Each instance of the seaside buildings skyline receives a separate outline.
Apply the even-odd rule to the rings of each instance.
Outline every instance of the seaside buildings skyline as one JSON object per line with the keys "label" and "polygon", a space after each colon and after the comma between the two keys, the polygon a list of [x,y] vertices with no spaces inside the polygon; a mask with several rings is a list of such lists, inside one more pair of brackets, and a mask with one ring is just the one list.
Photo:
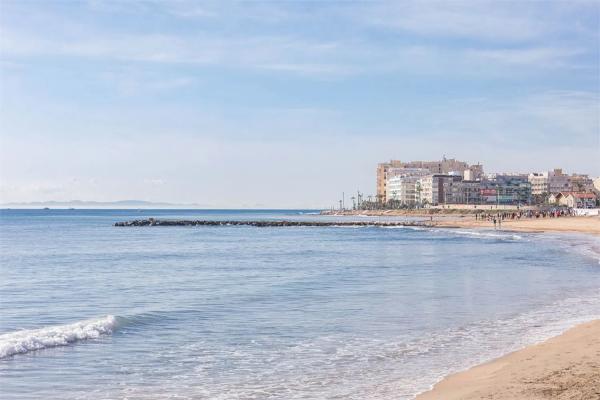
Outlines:
{"label": "seaside buildings skyline", "polygon": [[474,205],[483,204],[510,205],[555,204],[588,208],[596,204],[599,189],[594,184],[594,180],[586,174],[565,174],[561,168],[556,168],[550,171],[521,173],[484,173],[483,165],[479,162],[471,165],[467,162],[454,159],[448,159],[444,156],[440,161],[415,161],[403,162],[399,160],[392,160],[378,164],[376,176],[376,202],[382,206],[391,208],[448,205]]}

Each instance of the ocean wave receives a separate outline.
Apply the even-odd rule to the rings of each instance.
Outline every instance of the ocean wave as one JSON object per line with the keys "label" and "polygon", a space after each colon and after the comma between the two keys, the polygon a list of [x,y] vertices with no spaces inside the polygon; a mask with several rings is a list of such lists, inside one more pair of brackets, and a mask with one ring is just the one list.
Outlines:
{"label": "ocean wave", "polygon": [[79,341],[98,338],[102,335],[110,334],[117,328],[117,317],[110,315],[101,318],[85,320],[71,324],[47,327],[38,329],[24,330],[14,332],[0,335],[0,359],[37,350],[68,345]]}
{"label": "ocean wave", "polygon": [[431,230],[430,228],[424,226],[404,225],[397,225],[395,226],[381,226],[381,228],[388,229],[401,229],[418,231],[422,231]]}

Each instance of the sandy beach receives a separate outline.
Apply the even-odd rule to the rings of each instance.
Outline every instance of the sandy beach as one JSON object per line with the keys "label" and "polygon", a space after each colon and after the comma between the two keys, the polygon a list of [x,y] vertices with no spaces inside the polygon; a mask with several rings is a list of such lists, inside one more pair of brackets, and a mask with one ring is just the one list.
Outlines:
{"label": "sandy beach", "polygon": [[[582,217],[539,218],[535,219],[503,220],[499,229],[505,230],[531,232],[573,232],[590,234],[600,236],[600,217],[596,216]],[[493,222],[479,220],[475,220],[473,215],[456,217],[452,216],[444,217],[433,217],[433,222],[434,226],[449,227],[476,228],[494,228]]]}
{"label": "sandy beach", "polygon": [[493,399],[497,400],[538,399],[583,400],[600,399],[600,319],[574,327],[563,334],[540,344],[534,345],[495,360],[447,377],[431,390],[418,396],[416,400],[431,400],[435,399],[458,400]]}

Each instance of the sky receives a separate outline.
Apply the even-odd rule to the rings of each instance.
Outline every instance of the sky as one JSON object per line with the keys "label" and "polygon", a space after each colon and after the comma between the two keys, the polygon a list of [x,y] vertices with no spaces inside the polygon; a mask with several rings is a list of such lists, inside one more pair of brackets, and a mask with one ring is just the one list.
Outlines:
{"label": "sky", "polygon": [[483,164],[486,172],[530,172],[562,167],[565,171],[600,175],[600,1],[454,1],[332,2],[46,1],[1,0],[0,9],[0,203],[78,199],[102,201],[133,199],[229,208],[320,208],[335,205],[343,192],[374,194],[376,164],[387,160],[436,160],[445,157]]}

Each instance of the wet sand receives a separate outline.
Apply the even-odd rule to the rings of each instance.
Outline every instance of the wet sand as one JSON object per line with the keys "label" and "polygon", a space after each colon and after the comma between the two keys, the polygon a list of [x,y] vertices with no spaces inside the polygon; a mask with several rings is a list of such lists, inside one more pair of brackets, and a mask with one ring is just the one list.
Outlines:
{"label": "wet sand", "polygon": [[527,399],[587,400],[600,399],[600,319],[574,327],[561,335],[544,342],[507,355],[495,360],[447,377],[431,390],[418,396],[416,400],[468,400],[483,399],[504,400]]}

